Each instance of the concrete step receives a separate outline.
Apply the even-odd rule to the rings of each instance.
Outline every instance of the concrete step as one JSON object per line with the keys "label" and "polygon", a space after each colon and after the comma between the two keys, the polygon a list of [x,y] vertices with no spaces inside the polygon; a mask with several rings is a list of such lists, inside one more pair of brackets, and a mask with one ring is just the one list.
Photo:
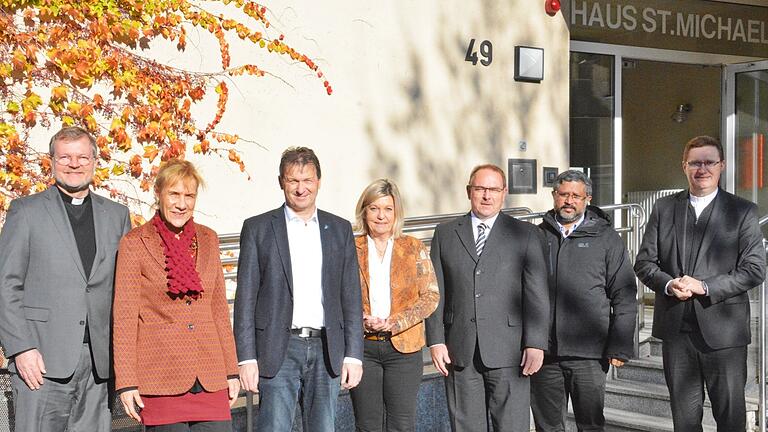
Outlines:
{"label": "concrete step", "polygon": [[[619,379],[607,381],[605,398],[606,418],[608,418],[607,410],[622,411],[653,417],[671,419],[670,400],[668,391],[665,385],[646,383],[641,383]],[[758,409],[758,402],[756,398],[747,397],[747,425],[756,424]],[[705,397],[702,425],[714,427],[716,424],[712,415],[710,400]]]}
{"label": "concrete step", "polygon": [[662,361],[661,357],[654,356],[650,357],[644,357],[631,360],[622,367],[614,370],[614,378],[633,381],[640,383],[647,383],[659,385],[667,385],[664,378]]}
{"label": "concrete step", "polygon": [[[610,408],[605,408],[604,412],[606,420],[605,432],[674,432],[671,419],[651,416],[630,411],[619,410]],[[577,432],[576,426],[570,413],[566,430],[568,432]],[[716,432],[715,426],[705,425],[703,427],[704,432]]]}
{"label": "concrete step", "polygon": [[[668,391],[665,385],[654,384],[623,380],[612,380],[606,384],[605,407],[661,418],[671,418],[670,399]],[[715,425],[714,419],[711,412],[711,406],[708,399],[705,399],[704,412],[702,423],[706,425]]]}
{"label": "concrete step", "polygon": [[639,357],[651,357],[653,356],[658,357],[662,357],[662,341],[650,335],[650,332],[644,339],[643,336],[644,336],[641,332],[640,338],[641,342],[639,348]]}

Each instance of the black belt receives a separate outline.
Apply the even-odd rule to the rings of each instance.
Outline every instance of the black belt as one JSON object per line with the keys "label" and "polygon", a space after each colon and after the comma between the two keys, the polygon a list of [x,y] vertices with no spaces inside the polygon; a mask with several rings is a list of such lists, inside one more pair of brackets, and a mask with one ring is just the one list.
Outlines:
{"label": "black belt", "polygon": [[392,336],[392,332],[373,332],[371,333],[367,333],[363,336],[366,340],[379,341],[386,341],[390,340]]}
{"label": "black belt", "polygon": [[292,335],[296,335],[302,338],[316,338],[322,336],[322,329],[318,329],[309,327],[302,327],[300,328],[292,328],[290,331]]}

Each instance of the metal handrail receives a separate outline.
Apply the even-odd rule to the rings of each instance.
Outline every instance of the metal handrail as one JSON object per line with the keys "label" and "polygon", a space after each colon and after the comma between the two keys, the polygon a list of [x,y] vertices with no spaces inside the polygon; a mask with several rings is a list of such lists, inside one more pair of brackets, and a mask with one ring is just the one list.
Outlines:
{"label": "metal handrail", "polygon": [[[764,280],[760,287],[760,315],[758,323],[759,325],[759,337],[760,345],[759,350],[760,354],[759,363],[759,376],[758,380],[759,386],[759,402],[758,409],[760,432],[766,432],[766,393],[765,389],[766,367],[766,337],[765,318],[767,309],[765,300],[766,288],[766,283]],[[764,239],[764,247],[766,242]]]}
{"label": "metal handrail", "polygon": [[[768,305],[766,301],[766,280],[760,286],[760,291],[759,295],[760,301],[760,315],[758,321],[760,347],[759,345],[758,390],[758,406],[759,426],[760,432],[767,432],[766,419],[768,412],[766,408],[766,375],[768,372],[767,358],[768,351],[766,348],[766,313],[768,313]],[[768,222],[768,213],[759,218],[759,226],[764,227]],[[768,241],[764,237],[763,242],[764,249],[768,254]]]}
{"label": "metal handrail", "polygon": [[[452,213],[438,215],[418,216],[405,218],[403,232],[409,234],[418,232],[431,231],[439,224],[463,215],[467,213]],[[232,233],[228,234],[219,235],[220,249],[223,253],[221,258],[223,266],[231,266],[237,264],[237,258],[233,252],[239,250],[239,233]],[[533,214],[533,211],[527,207],[511,207],[500,210],[511,216],[518,217]],[[235,272],[226,272],[224,277],[232,277]],[[355,236],[362,233],[355,232]],[[423,239],[428,243],[430,239]]]}
{"label": "metal handrail", "polygon": [[[759,378],[758,376],[759,394],[758,411],[760,432],[767,432],[766,421],[766,416],[768,412],[766,408],[766,374],[768,373],[766,341],[766,314],[768,311],[768,306],[766,302],[766,280],[760,286],[760,314],[758,322],[760,347],[759,348]],[[762,227],[768,224],[768,213],[759,218],[759,225]],[[764,249],[768,254],[768,241],[764,237],[763,242]]]}
{"label": "metal handrail", "polygon": [[762,226],[763,226],[768,223],[768,213],[760,218],[759,219],[759,225]]}
{"label": "metal handrail", "polygon": [[[627,211],[628,226],[620,226],[615,228],[618,233],[627,233],[627,246],[630,252],[630,259],[634,260],[640,245],[640,230],[645,225],[646,219],[645,211],[639,204],[629,203],[625,204],[614,204],[599,207],[606,212]],[[412,217],[405,219],[403,231],[407,233],[424,232],[431,233],[439,224],[466,214],[466,212],[448,214]],[[219,236],[222,254],[222,264],[226,266],[233,266],[237,264],[237,259],[232,252],[239,249],[239,234],[227,234]],[[534,212],[528,207],[503,208],[502,212],[518,219],[533,223],[544,216],[547,212]],[[246,432],[253,432],[253,394],[247,392],[246,399]],[[639,352],[639,332],[635,331],[634,345],[635,353]],[[232,278],[236,275],[236,271],[229,270],[225,272],[225,277]],[[639,330],[642,313],[638,313],[637,330]],[[637,294],[636,300],[639,308],[643,307]],[[431,238],[423,238],[424,243],[430,244]]]}
{"label": "metal handrail", "polygon": [[[627,246],[629,250],[631,259],[633,259],[639,249],[641,240],[640,233],[646,222],[645,210],[640,205],[632,203],[599,206],[602,210],[606,212],[627,210],[628,220],[633,221],[626,226],[620,226],[615,228],[618,233],[627,233]],[[421,232],[431,232],[441,223],[448,221],[467,213],[463,212],[435,215],[410,217],[405,219],[403,232],[409,234]],[[239,232],[219,235],[220,248],[222,253],[221,260],[223,265],[231,270],[225,270],[225,278],[232,278],[237,274],[233,269],[237,264],[238,258],[235,252],[239,250]],[[501,212],[521,220],[532,222],[542,217],[547,212],[534,212],[528,207],[512,207],[502,209]],[[432,237],[422,239],[428,246]],[[361,233],[355,232],[355,236]]]}
{"label": "metal handrail", "polygon": [[[758,397],[759,399],[758,407],[759,423],[760,432],[766,432],[766,381],[767,366],[766,363],[766,315],[768,308],[766,301],[766,280],[760,286],[760,314],[758,322],[759,332],[759,375],[758,379],[759,391]],[[760,219],[760,225],[765,224],[768,219],[768,214]],[[768,251],[768,241],[764,237],[763,242],[764,250]]]}

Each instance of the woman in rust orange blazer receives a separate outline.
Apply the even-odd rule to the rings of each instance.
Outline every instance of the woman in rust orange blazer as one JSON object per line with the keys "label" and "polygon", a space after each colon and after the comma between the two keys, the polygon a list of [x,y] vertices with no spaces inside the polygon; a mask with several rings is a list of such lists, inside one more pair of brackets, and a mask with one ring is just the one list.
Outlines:
{"label": "woman in rust orange blazer", "polygon": [[402,202],[397,186],[389,180],[379,178],[363,191],[356,208],[357,229],[364,234],[356,239],[361,282],[364,319],[364,345],[363,376],[359,385],[351,391],[357,431],[415,431],[417,396],[423,372],[423,362],[421,350],[425,344],[423,320],[436,310],[439,299],[439,292],[430,257],[424,245],[416,238],[402,234],[404,220]]}
{"label": "woman in rust orange blazer", "polygon": [[129,232],[121,241],[118,254],[113,312],[113,341],[116,387],[126,413],[147,426],[146,431],[167,432],[204,430],[209,431],[231,431],[230,405],[236,400],[239,390],[237,363],[216,232],[192,220],[198,188],[204,182],[195,168],[189,161],[169,160],[159,169],[154,189],[158,211],[149,222]]}

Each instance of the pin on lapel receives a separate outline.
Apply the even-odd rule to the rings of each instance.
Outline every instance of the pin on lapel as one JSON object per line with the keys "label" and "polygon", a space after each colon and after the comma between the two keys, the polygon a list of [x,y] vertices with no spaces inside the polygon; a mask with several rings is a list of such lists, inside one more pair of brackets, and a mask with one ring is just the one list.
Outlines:
{"label": "pin on lapel", "polygon": [[323,226],[323,229],[326,230],[329,228],[327,224]]}

